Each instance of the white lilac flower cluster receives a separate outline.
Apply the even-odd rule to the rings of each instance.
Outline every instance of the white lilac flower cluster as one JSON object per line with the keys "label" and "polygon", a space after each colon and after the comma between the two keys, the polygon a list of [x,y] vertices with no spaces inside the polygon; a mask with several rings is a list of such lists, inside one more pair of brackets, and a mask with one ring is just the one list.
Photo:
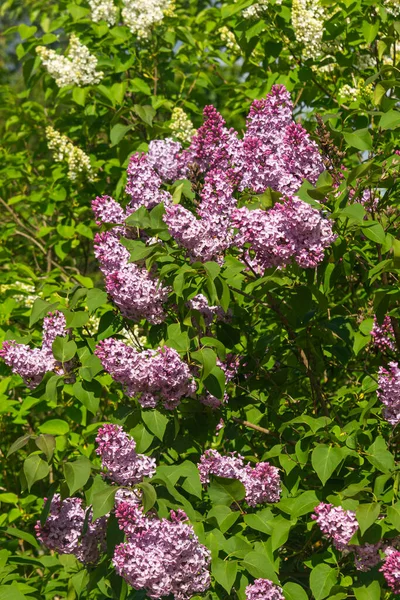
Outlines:
{"label": "white lilac flower cluster", "polygon": [[373,88],[372,84],[365,84],[365,81],[361,78],[355,82],[353,86],[346,84],[340,88],[338,94],[341,99],[346,102],[364,101],[367,102],[371,100],[373,92]]}
{"label": "white lilac flower cluster", "polygon": [[161,23],[164,17],[171,14],[173,7],[171,0],[123,0],[124,7],[122,10],[122,17],[125,23],[132,33],[143,39],[149,38],[153,27]]}
{"label": "white lilac flower cluster", "polygon": [[136,452],[136,443],[134,439],[123,431],[123,427],[112,424],[106,424],[100,428],[95,441],[98,445],[96,452],[101,458],[103,468],[107,469],[106,476],[118,485],[131,486],[142,481],[144,477],[153,477],[156,469],[156,461],[152,458]]}
{"label": "white lilac flower cluster", "polygon": [[[242,15],[245,19],[249,19],[260,18],[267,12],[268,8],[271,4],[270,0],[259,0],[242,11]],[[276,0],[275,3],[277,5],[281,5],[283,0]]]}
{"label": "white lilac flower cluster", "polygon": [[303,46],[303,54],[305,58],[317,58],[321,52],[324,26],[325,11],[318,0],[293,0],[292,7],[292,24],[297,42]]}
{"label": "white lilac flower cluster", "polygon": [[35,286],[19,281],[15,281],[11,284],[0,284],[0,294],[5,294],[13,299],[21,305],[27,307],[32,307],[33,304],[37,297],[35,294]]}
{"label": "white lilac flower cluster", "polygon": [[209,449],[201,456],[198,464],[198,468],[202,484],[206,485],[210,483],[210,475],[239,480],[244,485],[246,492],[246,502],[251,506],[255,506],[258,504],[279,502],[281,491],[281,485],[278,468],[272,466],[267,462],[261,462],[252,467],[250,463],[244,463],[244,458],[240,455],[234,452],[224,456],[215,450]]}
{"label": "white lilac flower cluster", "polygon": [[172,112],[171,119],[171,123],[169,127],[173,133],[173,137],[183,143],[191,143],[192,137],[196,134],[196,130],[194,127],[192,122],[183,109],[179,107],[175,107]]}
{"label": "white lilac flower cluster", "polygon": [[89,156],[80,148],[76,146],[65,136],[50,126],[46,127],[46,134],[48,147],[53,153],[53,157],[56,162],[66,162],[68,166],[68,176],[71,181],[76,181],[80,175],[85,175],[90,182],[94,181],[94,173],[91,165]]}
{"label": "white lilac flower cluster", "polygon": [[228,28],[228,27],[224,26],[220,28],[219,27],[218,31],[221,41],[232,54],[237,55],[241,54],[241,49],[236,40],[234,33]]}
{"label": "white lilac flower cluster", "polygon": [[55,360],[52,350],[52,345],[58,335],[63,337],[67,335],[65,317],[61,312],[57,311],[44,318],[42,346],[39,348],[30,348],[28,345],[16,343],[15,341],[5,341],[0,351],[0,356],[8,366],[12,368],[13,373],[20,375],[23,379],[25,384],[30,388],[35,388],[41,381],[45,373],[55,370],[59,372],[63,372],[63,366]]}
{"label": "white lilac flower cluster", "polygon": [[39,45],[36,50],[48,72],[56,81],[57,85],[61,88],[70,85],[84,86],[98,84],[102,79],[104,74],[100,71],[96,71],[98,61],[96,57],[90,53],[87,47],[81,43],[78,37],[72,33],[70,40],[68,56],[59,55],[53,50]]}
{"label": "white lilac flower cluster", "polygon": [[384,6],[389,14],[390,14],[395,17],[396,17],[400,16],[400,5],[399,0],[384,0]]}
{"label": "white lilac flower cluster", "polygon": [[88,0],[91,11],[91,17],[93,22],[97,22],[104,21],[110,26],[114,26],[117,20],[118,10],[112,0]]}

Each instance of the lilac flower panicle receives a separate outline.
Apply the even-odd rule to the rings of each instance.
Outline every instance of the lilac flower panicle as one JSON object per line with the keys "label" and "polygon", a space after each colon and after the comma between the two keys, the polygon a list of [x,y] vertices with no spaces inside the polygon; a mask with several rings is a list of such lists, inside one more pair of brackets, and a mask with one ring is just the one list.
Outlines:
{"label": "lilac flower panicle", "polygon": [[116,547],[113,562],[117,572],[135,589],[144,589],[150,598],[160,598],[171,594],[177,600],[188,600],[194,595],[206,591],[210,585],[210,575],[209,570],[210,554],[207,548],[200,543],[191,526],[184,522],[188,519],[183,511],[171,512],[171,520],[154,518],[150,518],[131,505],[121,503],[116,512],[120,527],[125,533],[127,541]]}
{"label": "lilac flower panicle", "polygon": [[339,550],[343,550],[348,547],[349,541],[358,529],[358,525],[354,511],[345,510],[341,507],[335,507],[331,504],[321,503],[315,509],[315,514],[310,517],[316,521],[324,535],[328,538],[332,540],[334,546]]}
{"label": "lilac flower panicle", "polygon": [[12,367],[12,372],[21,376],[28,387],[32,389],[39,385],[45,373],[56,370],[62,370],[62,365],[53,358],[52,345],[57,336],[67,336],[65,316],[59,310],[44,317],[43,328],[43,339],[41,348],[31,348],[27,345],[18,343],[14,341],[5,341],[0,351],[0,356],[8,366]]}
{"label": "lilac flower panicle", "polygon": [[97,345],[95,353],[100,359],[105,370],[112,376],[114,380],[122,384],[129,396],[137,396],[140,404],[145,408],[155,408],[159,402],[163,404],[164,408],[171,410],[177,407],[184,396],[189,396],[195,392],[196,385],[188,367],[180,358],[178,353],[173,349],[166,346],[155,350],[147,350],[140,352],[118,340],[110,338],[101,342]]}
{"label": "lilac flower panicle", "polygon": [[254,583],[247,586],[245,591],[246,595],[246,600],[285,600],[284,596],[280,587],[276,585],[271,581],[267,579],[260,579],[255,579]]}
{"label": "lilac flower panicle", "polygon": [[380,569],[381,572],[383,572],[384,577],[388,585],[394,594],[400,594],[400,551],[396,550],[392,550],[387,556],[383,565]]}
{"label": "lilac flower panicle", "polygon": [[143,206],[149,210],[153,208],[161,202],[170,202],[171,196],[167,191],[161,190],[162,180],[160,176],[152,166],[147,155],[136,153],[131,156],[129,165],[127,171],[128,176],[125,190],[127,194],[131,196],[130,207],[134,211]]}
{"label": "lilac flower panicle", "polygon": [[107,469],[106,476],[119,485],[131,486],[142,481],[144,477],[153,477],[156,469],[156,460],[135,452],[136,444],[135,440],[124,432],[121,426],[110,424],[106,424],[98,430],[98,434],[96,438],[97,447],[96,452],[101,458],[103,468]]}
{"label": "lilac flower panicle", "polygon": [[[74,554],[78,560],[86,564],[98,563],[100,552],[105,552],[105,540],[107,517],[103,517],[92,522],[91,518],[86,519],[86,511],[82,506],[82,500],[78,498],[67,498],[61,501],[60,494],[55,494],[51,501],[49,514],[44,525],[38,521],[35,527],[37,538],[51,550],[54,550],[61,554]],[[87,532],[83,534],[85,519],[87,523]]]}
{"label": "lilac flower panicle", "polygon": [[395,362],[390,362],[387,369],[380,367],[378,381],[379,386],[377,392],[378,397],[384,406],[383,413],[384,418],[392,425],[395,426],[399,423],[400,419],[400,370],[399,365]]}
{"label": "lilac flower panicle", "polygon": [[394,352],[395,350],[394,336],[394,332],[390,316],[386,315],[381,325],[379,324],[375,314],[373,327],[371,333],[375,347],[381,351],[390,350]]}
{"label": "lilac flower panicle", "polygon": [[188,306],[193,310],[197,310],[204,318],[206,326],[210,326],[214,319],[223,320],[226,318],[226,314],[221,306],[216,306],[210,305],[206,297],[202,294],[198,294],[187,302]]}
{"label": "lilac flower panicle", "polygon": [[240,480],[246,490],[246,502],[251,506],[268,502],[273,503],[279,501],[281,490],[281,486],[279,474],[279,470],[266,462],[259,463],[253,468],[250,463],[245,464],[242,456],[234,452],[226,456],[223,456],[213,449],[209,449],[200,457],[200,461],[198,467],[201,483],[206,486],[210,481],[210,474],[217,475],[216,476]]}
{"label": "lilac flower panicle", "polygon": [[173,182],[178,179],[185,178],[187,174],[187,169],[183,163],[180,152],[182,148],[180,143],[175,141],[170,138],[163,140],[154,140],[149,143],[149,149],[147,154],[147,158],[150,165],[157,173],[163,182]]}
{"label": "lilac flower panicle", "polygon": [[99,226],[104,223],[119,224],[123,224],[127,215],[121,206],[111,197],[106,195],[101,197],[97,197],[91,202],[92,209],[95,215],[96,222]]}
{"label": "lilac flower panicle", "polygon": [[128,250],[120,243],[118,235],[113,231],[106,231],[108,232],[96,233],[94,240],[94,252],[95,256],[99,262],[100,268],[104,275],[114,272],[118,272],[118,270],[128,264],[130,254]]}
{"label": "lilac flower panicle", "polygon": [[355,559],[355,566],[357,570],[361,571],[366,572],[378,565],[381,560],[379,551],[382,547],[382,543],[379,542],[375,544],[371,544],[367,543],[359,546],[353,545],[350,546],[354,553]]}

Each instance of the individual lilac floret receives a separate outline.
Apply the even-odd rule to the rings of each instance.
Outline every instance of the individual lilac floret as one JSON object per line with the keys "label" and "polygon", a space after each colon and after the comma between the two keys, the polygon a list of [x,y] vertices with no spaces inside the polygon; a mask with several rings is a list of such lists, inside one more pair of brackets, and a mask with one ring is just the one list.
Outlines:
{"label": "individual lilac floret", "polygon": [[[103,517],[92,522],[91,515],[91,508],[85,510],[82,506],[82,500],[78,498],[67,498],[61,501],[60,494],[55,494],[51,501],[49,514],[44,525],[38,521],[35,527],[37,538],[51,550],[54,550],[61,554],[74,554],[78,560],[86,564],[92,564],[97,562],[101,551],[105,551],[105,538],[107,518]],[[85,534],[82,533],[86,522],[87,528]],[[88,510],[90,515],[86,519]]]}
{"label": "individual lilac floret", "polygon": [[269,580],[260,578],[255,580],[253,584],[247,586],[245,591],[246,595],[246,600],[285,600],[281,588]]}
{"label": "individual lilac floret", "polygon": [[390,552],[380,570],[384,575],[386,581],[394,594],[400,594],[400,551],[395,550]]}
{"label": "individual lilac floret", "polygon": [[156,463],[155,459],[135,452],[136,444],[134,439],[123,431],[121,426],[110,424],[106,424],[98,430],[98,434],[96,438],[97,447],[96,452],[101,458],[103,468],[107,468],[107,477],[119,485],[127,486],[131,486],[142,481],[144,477],[153,477],[156,469]]}
{"label": "individual lilac floret", "polygon": [[324,535],[333,542],[334,546],[339,550],[343,550],[347,547],[350,540],[354,534],[358,529],[358,524],[354,512],[349,510],[345,510],[341,507],[335,507],[331,504],[321,503],[314,509],[316,514],[310,517],[316,521]]}
{"label": "individual lilac floret", "polygon": [[278,203],[267,212],[260,209],[250,210],[245,207],[235,210],[233,214],[233,223],[239,232],[235,243],[240,246],[246,243],[250,243],[250,248],[255,257],[249,257],[253,267],[262,272],[269,267],[284,267],[293,259],[303,268],[312,268],[317,266],[323,259],[325,248],[332,244],[336,237],[332,231],[332,223],[320,215],[318,211],[296,197],[287,197],[282,204]]}
{"label": "individual lilac floret", "polygon": [[164,408],[171,410],[177,407],[183,397],[192,395],[196,389],[196,385],[190,372],[188,365],[181,360],[178,353],[173,349],[166,346],[155,350],[147,350],[140,352],[118,340],[111,338],[101,341],[97,346],[95,353],[100,359],[104,368],[115,380],[123,385],[130,397],[137,396],[140,404],[145,408],[155,408],[159,402],[163,404]]}
{"label": "individual lilac floret", "polygon": [[383,367],[379,367],[379,374],[378,381],[379,387],[377,391],[378,397],[384,406],[383,413],[384,418],[392,425],[395,426],[399,423],[400,419],[400,370],[398,365],[395,361],[388,364],[389,369],[388,370]]}
{"label": "individual lilac floret", "polygon": [[186,177],[187,169],[183,167],[180,152],[182,147],[180,143],[175,141],[170,138],[163,140],[154,140],[149,143],[149,147],[147,155],[148,161],[150,165],[158,174],[161,178],[163,182],[171,182]]}
{"label": "individual lilac floret", "polygon": [[154,518],[150,518],[130,505],[121,503],[116,512],[120,527],[125,533],[128,542],[116,546],[113,561],[116,571],[136,590],[144,589],[149,597],[156,599],[171,595],[177,600],[188,600],[193,596],[207,590],[210,585],[210,575],[209,571],[210,551],[200,543],[191,525],[185,523],[187,516],[183,511],[171,512],[171,520]]}
{"label": "individual lilac floret", "polygon": [[152,167],[149,160],[148,155],[137,153],[131,156],[129,165],[127,171],[128,176],[125,190],[131,197],[130,208],[136,210],[142,206],[150,210],[161,202],[169,202],[172,196],[166,191],[160,189],[162,183],[162,179]]}
{"label": "individual lilac floret", "polygon": [[52,344],[57,336],[64,336],[67,334],[65,316],[58,310],[44,318],[43,327],[43,339],[41,348],[31,348],[27,345],[18,343],[14,341],[5,341],[0,351],[0,357],[4,360],[7,365],[11,367],[13,372],[21,376],[28,387],[32,389],[39,385],[45,374],[50,371],[61,369],[61,364],[55,360],[52,351]]}
{"label": "individual lilac floret", "polygon": [[266,462],[259,463],[253,468],[250,463],[245,464],[242,456],[233,452],[226,456],[223,456],[213,449],[209,449],[201,456],[198,465],[200,479],[203,485],[207,485],[210,481],[210,474],[217,475],[216,476],[240,480],[246,490],[246,501],[251,506],[268,502],[271,503],[279,501],[281,490],[281,486],[279,474],[279,470]]}
{"label": "individual lilac floret", "polygon": [[356,569],[360,571],[366,572],[377,565],[381,560],[379,551],[382,547],[382,543],[379,542],[375,544],[371,544],[367,543],[363,545],[359,546],[352,545],[351,548],[354,552],[355,562]]}
{"label": "individual lilac floret", "polygon": [[126,217],[125,211],[123,209],[114,199],[107,195],[100,197],[96,197],[91,204],[95,217],[97,226],[104,223],[117,224],[123,224]]}
{"label": "individual lilac floret", "polygon": [[394,336],[394,332],[390,316],[386,315],[381,325],[378,322],[376,316],[374,316],[374,321],[373,328],[371,332],[373,339],[374,344],[380,351],[384,351],[388,349],[395,352]]}

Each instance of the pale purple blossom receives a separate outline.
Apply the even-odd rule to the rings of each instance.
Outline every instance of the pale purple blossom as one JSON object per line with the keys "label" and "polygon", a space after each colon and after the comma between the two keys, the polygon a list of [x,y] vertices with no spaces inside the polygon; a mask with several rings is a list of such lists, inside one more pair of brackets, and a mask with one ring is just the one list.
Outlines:
{"label": "pale purple blossom", "polygon": [[162,180],[156,171],[152,166],[147,155],[139,153],[131,155],[127,173],[128,177],[125,192],[131,196],[130,207],[133,211],[142,206],[150,210],[161,202],[169,202],[171,195],[166,190],[161,190]]}
{"label": "pale purple blossom", "polygon": [[96,453],[101,457],[102,465],[106,470],[106,476],[118,485],[131,486],[142,481],[144,477],[153,477],[156,469],[156,461],[152,458],[136,452],[136,443],[134,439],[123,431],[123,427],[113,424],[106,424],[99,429],[96,439],[97,444]]}
{"label": "pale purple blossom", "polygon": [[184,167],[180,152],[182,148],[180,143],[175,141],[170,138],[163,140],[154,140],[149,143],[149,147],[147,155],[148,161],[150,165],[159,175],[163,182],[172,182],[178,179],[184,178],[187,174],[187,168]]}
{"label": "pale purple blossom", "polygon": [[171,410],[177,407],[183,397],[189,396],[195,392],[196,386],[187,364],[182,361],[177,351],[166,346],[153,350],[145,350],[140,352],[118,340],[111,338],[98,342],[95,352],[100,359],[104,368],[115,380],[123,385],[129,397],[137,397],[140,404],[145,408],[155,408],[159,402],[167,409]]}
{"label": "pale purple blossom", "polygon": [[374,544],[366,543],[360,546],[352,545],[349,547],[354,551],[355,565],[356,569],[360,571],[366,572],[377,565],[381,560],[379,551],[382,547],[382,543],[380,542]]}
{"label": "pale purple blossom", "polygon": [[379,324],[375,314],[373,328],[371,334],[373,338],[373,342],[376,347],[381,351],[390,350],[394,352],[395,351],[394,336],[394,332],[390,317],[389,315],[385,315],[383,322]]}
{"label": "pale purple blossom", "polygon": [[244,457],[234,452],[224,456],[214,449],[209,449],[201,456],[198,465],[200,479],[203,485],[210,484],[210,475],[239,480],[244,485],[246,492],[246,502],[251,506],[268,502],[271,503],[278,502],[281,494],[281,485],[278,468],[272,466],[267,462],[261,462],[252,467],[250,463],[244,463]]}
{"label": "pale purple blossom", "polygon": [[192,596],[206,591],[210,585],[210,575],[209,571],[210,553],[207,548],[200,543],[191,525],[185,523],[187,516],[183,511],[171,512],[171,520],[150,517],[128,504],[120,504],[116,512],[120,527],[124,531],[127,541],[116,547],[113,560],[116,571],[136,590],[144,589],[149,597],[156,599],[171,595],[177,600],[189,600]]}
{"label": "pale purple blossom", "polygon": [[267,579],[260,579],[255,579],[254,583],[247,586],[245,591],[246,595],[246,600],[285,600],[284,596],[280,587],[276,585],[271,581]]}
{"label": "pale purple blossom", "polygon": [[[55,494],[51,501],[49,514],[43,527],[39,520],[35,527],[37,538],[51,550],[54,550],[61,554],[74,554],[78,560],[86,564],[97,563],[101,551],[105,551],[105,538],[107,518],[103,517],[92,522],[91,515],[91,508],[85,510],[82,506],[82,500],[78,498],[67,498],[61,501],[60,494]],[[88,530],[83,534],[85,522]]]}
{"label": "pale purple blossom", "polygon": [[97,225],[100,225],[104,223],[109,224],[123,224],[126,217],[125,211],[123,209],[114,199],[106,195],[105,196],[97,197],[93,200],[91,204],[95,217]]}
{"label": "pale purple blossom", "polygon": [[31,348],[25,344],[20,344],[14,341],[5,341],[0,351],[0,356],[7,365],[11,367],[13,372],[21,376],[28,387],[32,389],[38,386],[46,372],[53,371],[62,371],[62,365],[54,359],[52,349],[52,345],[58,335],[62,337],[67,336],[65,316],[58,310],[44,318],[43,327],[43,339],[41,348]]}
{"label": "pale purple blossom", "polygon": [[315,520],[319,526],[322,532],[328,539],[332,540],[334,546],[339,550],[343,550],[347,548],[350,540],[354,534],[358,529],[358,524],[354,512],[349,510],[345,510],[341,507],[335,507],[331,504],[321,503],[314,509],[316,514],[311,516],[311,519]]}
{"label": "pale purple blossom", "polygon": [[210,326],[214,319],[222,320],[225,319],[226,315],[225,311],[219,306],[210,305],[206,297],[202,294],[198,294],[187,302],[187,303],[190,308],[199,312],[203,316],[204,320],[206,326]]}
{"label": "pale purple blossom", "polygon": [[390,362],[387,369],[383,367],[379,367],[379,373],[378,382],[379,386],[377,392],[378,397],[384,406],[383,413],[384,418],[392,425],[395,426],[399,423],[400,419],[400,370],[397,362]]}

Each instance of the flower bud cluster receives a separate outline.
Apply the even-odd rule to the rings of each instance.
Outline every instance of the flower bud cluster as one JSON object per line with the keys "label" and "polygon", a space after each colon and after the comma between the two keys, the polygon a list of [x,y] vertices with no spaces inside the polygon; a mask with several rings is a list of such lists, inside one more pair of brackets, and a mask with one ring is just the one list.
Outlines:
{"label": "flower bud cluster", "polygon": [[400,420],[400,370],[399,365],[395,362],[390,362],[387,369],[383,367],[380,367],[378,381],[379,386],[377,392],[378,397],[384,406],[383,412],[383,416],[391,425],[396,426]]}
{"label": "flower bud cluster", "polygon": [[324,29],[324,25],[325,13],[323,8],[318,0],[293,0],[292,7],[292,24],[297,42],[303,46],[303,53],[305,58],[310,58],[315,59],[320,55],[322,48],[322,40]]}
{"label": "flower bud cluster", "polygon": [[384,0],[383,4],[388,13],[395,17],[396,17],[400,16],[400,5],[398,1],[399,0]]}
{"label": "flower bud cluster", "polygon": [[[242,16],[246,19],[261,18],[266,15],[268,8],[271,5],[270,0],[259,0],[242,11]],[[281,5],[283,0],[276,0],[275,3],[277,5]]]}
{"label": "flower bud cluster", "polygon": [[269,580],[267,579],[256,579],[253,584],[247,586],[245,591],[246,595],[246,600],[285,600],[282,589]]}
{"label": "flower bud cluster", "polygon": [[179,141],[183,143],[191,143],[192,137],[196,134],[196,130],[194,127],[192,122],[183,109],[179,107],[175,107],[172,112],[171,119],[171,123],[169,127],[173,133],[173,137]]}
{"label": "flower bud cluster", "polygon": [[367,102],[371,101],[373,93],[373,88],[372,84],[365,84],[365,81],[361,78],[357,80],[354,86],[346,84],[340,88],[338,94],[343,101],[348,103],[349,102],[363,101]]}
{"label": "flower bud cluster", "polygon": [[35,294],[35,288],[34,286],[21,281],[16,280],[9,284],[0,284],[0,293],[12,298],[22,306],[28,307],[28,308],[33,306],[33,304],[37,297]]}
{"label": "flower bud cluster", "polygon": [[135,34],[139,38],[144,39],[148,39],[154,26],[161,23],[165,15],[171,15],[171,0],[123,0],[124,7],[122,10],[122,17],[126,26],[130,29],[131,33]]}
{"label": "flower bud cluster", "polygon": [[118,340],[111,338],[99,342],[95,352],[101,361],[104,369],[118,382],[124,386],[128,395],[132,397],[136,397],[143,408],[155,408],[159,402],[168,410],[176,408],[183,397],[189,396],[195,392],[196,385],[188,367],[180,358],[176,350],[165,346],[156,350],[145,350],[140,352]]}
{"label": "flower bud cluster", "polygon": [[110,27],[116,24],[118,14],[118,10],[112,0],[88,0],[91,11],[91,17],[93,22],[105,21]]}
{"label": "flower bud cluster", "polygon": [[219,27],[218,31],[220,38],[222,42],[231,53],[235,55],[241,55],[241,49],[236,40],[234,33],[228,28],[229,27],[224,26],[220,28]]}
{"label": "flower bud cluster", "polygon": [[67,334],[65,317],[61,312],[57,311],[44,318],[43,329],[43,339],[41,348],[30,348],[28,345],[16,343],[15,341],[5,341],[0,351],[0,357],[4,360],[6,364],[12,368],[12,372],[21,376],[28,387],[32,389],[38,386],[46,372],[57,370],[62,370],[61,365],[54,359],[52,351],[52,344],[57,336],[64,336]]}
{"label": "flower bud cluster", "polygon": [[74,181],[82,174],[86,176],[90,182],[94,180],[94,175],[89,156],[84,153],[83,150],[76,146],[65,136],[50,126],[46,128],[46,135],[49,149],[53,152],[53,157],[56,162],[66,162],[68,166],[68,176],[70,180]]}
{"label": "flower bud cluster", "polygon": [[[85,510],[82,506],[82,500],[78,498],[67,498],[61,501],[60,494],[55,494],[51,501],[49,514],[43,526],[39,520],[35,527],[37,537],[48,548],[62,554],[74,554],[79,561],[85,564],[93,564],[99,560],[100,553],[106,550],[105,538],[107,518],[103,517],[92,522],[91,515],[91,508]],[[84,534],[84,527],[88,527]]]}
{"label": "flower bud cluster", "polygon": [[88,48],[80,42],[79,38],[73,33],[70,38],[68,57],[57,54],[54,50],[41,46],[36,47],[36,51],[50,75],[56,80],[56,84],[61,88],[70,85],[84,86],[89,85],[95,85],[100,82],[104,74],[100,71],[96,71],[97,63],[97,58],[89,52]]}
{"label": "flower bud cluster", "polygon": [[187,516],[183,511],[171,512],[171,520],[150,517],[129,504],[121,503],[118,507],[116,513],[120,528],[125,532],[127,542],[116,546],[113,561],[116,571],[136,590],[144,589],[149,597],[156,599],[171,595],[177,600],[188,600],[193,596],[206,591],[210,585],[210,551],[200,543],[191,525],[185,523]]}
{"label": "flower bud cluster", "polygon": [[394,332],[390,316],[388,315],[385,316],[382,324],[379,324],[375,314],[373,327],[371,333],[375,347],[381,351],[390,350],[394,352],[395,350],[395,343]]}
{"label": "flower bud cluster", "polygon": [[240,480],[246,490],[246,502],[251,506],[256,506],[257,504],[278,502],[281,494],[281,485],[278,468],[272,466],[267,462],[260,462],[253,468],[250,463],[244,463],[244,458],[240,455],[234,452],[226,456],[222,456],[218,451],[209,448],[200,458],[198,466],[201,481],[204,486],[210,483],[210,476],[211,474],[221,477]]}
{"label": "flower bud cluster", "polygon": [[143,454],[139,454],[135,451],[136,445],[135,440],[130,436],[124,432],[122,427],[114,424],[106,424],[98,430],[98,434],[95,440],[98,445],[96,452],[101,458],[103,468],[107,469],[106,476],[118,485],[131,486],[142,481],[144,477],[153,477],[156,469],[156,460]]}

